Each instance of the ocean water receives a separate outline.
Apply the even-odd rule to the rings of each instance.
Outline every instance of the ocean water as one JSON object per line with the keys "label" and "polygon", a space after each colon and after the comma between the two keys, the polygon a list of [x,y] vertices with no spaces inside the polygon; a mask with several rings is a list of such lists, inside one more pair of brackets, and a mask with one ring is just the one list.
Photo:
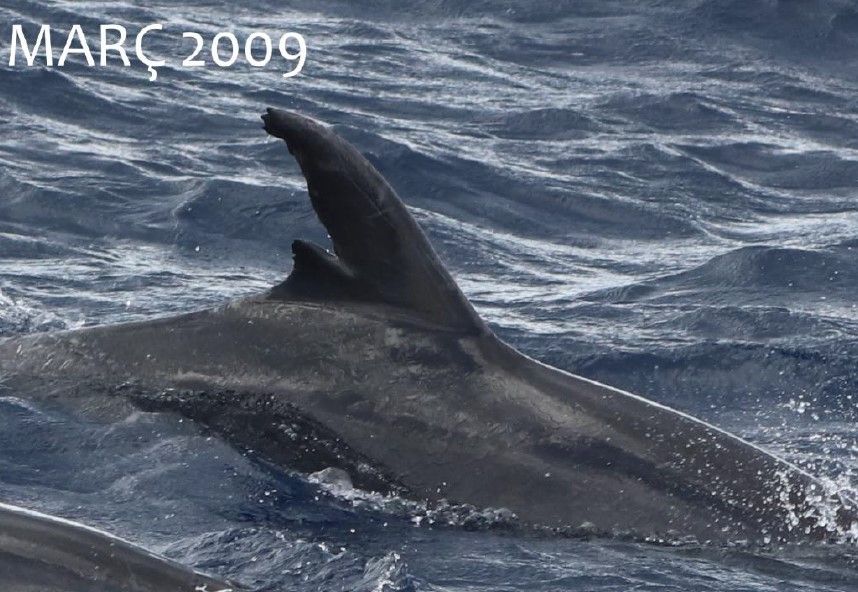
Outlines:
{"label": "ocean water", "polygon": [[[293,109],[328,122],[365,152],[407,202],[467,295],[500,335],[535,358],[696,414],[797,462],[849,492],[858,488],[858,4],[843,0],[510,1],[484,0],[261,2],[117,2],[1,0],[0,22],[96,30],[101,22],[123,23],[131,32],[157,21],[170,31],[301,32],[308,40],[308,58],[302,75],[286,80],[277,68],[161,68],[154,84],[143,67],[88,68],[78,57],[61,69],[8,67],[8,38],[0,42],[0,336],[146,318],[204,307],[263,290],[288,274],[292,238],[324,241],[297,168],[282,145],[262,133],[258,116],[267,106]],[[445,591],[858,590],[858,552],[851,546],[764,550],[672,548],[626,542],[522,537],[481,516],[427,516],[418,504],[323,486],[314,479],[264,465],[171,415],[139,412],[120,424],[106,425],[28,403],[24,394],[0,390],[0,499],[100,526],[182,562],[268,590]],[[152,53],[188,53],[173,35],[152,36]]]}

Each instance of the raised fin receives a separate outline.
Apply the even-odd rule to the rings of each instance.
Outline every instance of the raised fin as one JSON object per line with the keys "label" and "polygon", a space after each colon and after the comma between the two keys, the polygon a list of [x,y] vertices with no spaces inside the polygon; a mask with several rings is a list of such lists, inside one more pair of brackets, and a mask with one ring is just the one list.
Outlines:
{"label": "raised fin", "polygon": [[295,268],[287,280],[271,292],[272,297],[313,297],[331,299],[339,297],[382,302],[409,310],[435,324],[468,332],[485,331],[486,327],[438,258],[421,229],[386,180],[351,144],[321,124],[303,116],[275,109],[269,109],[262,117],[268,133],[285,141],[289,150],[295,157],[305,177],[313,207],[331,237],[335,255],[326,254],[322,248],[299,240],[293,244]]}

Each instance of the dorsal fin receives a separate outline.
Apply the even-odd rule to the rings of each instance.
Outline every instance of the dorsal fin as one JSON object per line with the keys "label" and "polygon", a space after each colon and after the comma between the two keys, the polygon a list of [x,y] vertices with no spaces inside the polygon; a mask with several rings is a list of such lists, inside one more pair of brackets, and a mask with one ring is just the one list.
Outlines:
{"label": "dorsal fin", "polygon": [[382,176],[352,145],[323,125],[303,116],[269,108],[263,117],[267,133],[284,140],[303,172],[313,207],[331,237],[335,256],[314,245],[301,241],[294,242],[295,267],[287,280],[272,291],[272,297],[310,297],[326,299],[346,298],[383,302],[412,311],[432,323],[467,332],[485,331],[485,325],[446,270],[418,225],[394,191]]}

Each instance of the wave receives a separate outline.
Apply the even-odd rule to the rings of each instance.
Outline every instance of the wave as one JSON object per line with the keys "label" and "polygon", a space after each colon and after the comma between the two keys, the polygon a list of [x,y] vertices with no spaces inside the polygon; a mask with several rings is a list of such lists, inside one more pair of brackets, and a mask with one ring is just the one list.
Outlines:
{"label": "wave", "polygon": [[607,127],[593,118],[574,109],[548,108],[542,108],[532,110],[515,112],[497,116],[487,121],[489,128],[494,135],[501,138],[519,140],[564,140],[584,138],[603,130]]}
{"label": "wave", "polygon": [[803,53],[805,58],[810,59],[821,54],[831,58],[840,53],[858,47],[858,8],[848,0],[813,0],[809,2],[789,0],[749,3],[738,0],[706,0],[693,11],[694,16],[709,25],[713,31],[733,37],[751,38],[758,42],[775,42],[777,50],[793,57]]}
{"label": "wave", "polygon": [[611,98],[604,102],[601,108],[612,114],[629,118],[632,124],[641,124],[651,128],[666,131],[679,131],[692,134],[711,133],[738,128],[737,122],[733,116],[721,109],[712,101],[696,93],[688,92],[675,92],[664,95],[647,93],[641,94],[622,94]]}
{"label": "wave", "polygon": [[[826,150],[798,150],[755,142],[739,142],[708,146],[680,145],[683,151],[700,159],[715,168],[723,170],[740,179],[763,187],[807,191],[826,191],[851,189],[858,174],[858,160],[848,159]],[[824,133],[818,123],[814,126],[818,133]]]}
{"label": "wave", "polygon": [[710,298],[725,298],[730,291],[735,303],[748,301],[740,297],[744,294],[772,304],[772,298],[785,298],[789,301],[802,296],[845,296],[858,286],[858,273],[846,253],[763,246],[749,246],[739,248],[717,256],[699,266],[686,271],[648,281],[588,295],[587,300],[618,302],[635,302],[667,298],[680,293],[685,300],[693,293],[703,300]]}

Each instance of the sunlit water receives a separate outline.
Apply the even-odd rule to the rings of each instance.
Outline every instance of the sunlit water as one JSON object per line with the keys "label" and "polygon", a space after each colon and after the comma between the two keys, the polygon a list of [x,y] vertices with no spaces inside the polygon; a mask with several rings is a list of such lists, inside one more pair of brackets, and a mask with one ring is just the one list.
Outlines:
{"label": "sunlit water", "polygon": [[[671,2],[344,1],[200,3],[197,9],[158,4],[3,0],[0,22],[95,28],[102,22],[119,22],[132,30],[156,21],[173,31],[301,31],[310,44],[303,75],[284,81],[277,70],[164,68],[152,84],[143,68],[8,68],[6,39],[0,47],[0,330],[5,335],[114,322],[199,308],[263,289],[286,276],[293,237],[324,241],[298,171],[281,144],[265,137],[256,118],[269,105],[298,110],[331,123],[365,152],[408,202],[463,288],[500,334],[533,357],[699,415],[799,463],[848,491],[858,489],[858,310],[858,82],[858,12],[851,2],[739,2],[703,0]],[[34,407],[6,388],[0,400],[0,499],[96,524],[188,564],[274,590],[848,590],[857,586],[854,549],[773,550],[764,556],[737,551],[663,548],[622,542],[523,538],[469,517],[432,516],[401,500],[378,500],[353,491],[328,491],[313,480],[266,467],[170,415],[138,413],[117,426],[88,422],[57,408]],[[176,54],[175,37],[153,37],[153,51]]]}

